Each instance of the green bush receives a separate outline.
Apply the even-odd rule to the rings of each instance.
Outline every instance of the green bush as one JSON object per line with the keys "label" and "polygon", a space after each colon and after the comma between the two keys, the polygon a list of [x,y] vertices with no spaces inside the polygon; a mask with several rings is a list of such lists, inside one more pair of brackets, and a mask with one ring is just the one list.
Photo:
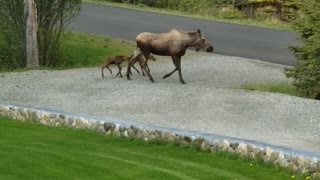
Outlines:
{"label": "green bush", "polygon": [[215,5],[214,5],[212,1],[204,0],[197,0],[199,1],[191,0],[183,0],[181,1],[180,2],[178,8],[179,11],[185,12],[193,14],[207,15],[211,15],[212,13],[216,11]]}
{"label": "green bush", "polygon": [[[275,17],[283,21],[289,21],[293,20],[296,16],[297,6],[297,0],[104,0],[104,1],[133,4],[137,5],[142,6],[141,4],[146,5],[151,7],[162,8],[170,10],[175,10],[192,14],[210,16],[220,16],[224,18],[231,19],[247,17],[248,18],[262,17],[265,18]],[[224,11],[225,8],[229,8],[233,10],[228,11]]]}
{"label": "green bush", "polygon": [[294,20],[296,17],[298,7],[297,6],[297,1],[299,0],[234,0],[234,6],[248,17],[254,18],[259,17],[275,17],[282,21],[288,22]]}
{"label": "green bush", "polygon": [[[23,3],[19,3],[19,1],[7,0],[0,0],[0,70],[8,69],[8,70],[17,68],[25,66],[25,61],[24,57],[25,49],[25,39],[24,22],[20,15],[23,15]],[[11,6],[6,6],[10,3]]]}
{"label": "green bush", "polygon": [[304,95],[312,98],[319,97],[320,91],[320,27],[320,1],[310,0],[305,0],[299,4],[300,12],[299,18],[294,22],[294,26],[295,30],[299,32],[299,39],[304,43],[300,46],[291,47],[297,58],[298,62],[296,66],[292,69],[287,69],[285,74],[289,77],[293,77],[294,79],[293,85]]}
{"label": "green bush", "polygon": [[220,16],[227,19],[240,19],[245,17],[245,15],[240,11],[239,10],[232,7],[224,7],[226,8],[221,8],[221,10],[219,12],[219,16]]}

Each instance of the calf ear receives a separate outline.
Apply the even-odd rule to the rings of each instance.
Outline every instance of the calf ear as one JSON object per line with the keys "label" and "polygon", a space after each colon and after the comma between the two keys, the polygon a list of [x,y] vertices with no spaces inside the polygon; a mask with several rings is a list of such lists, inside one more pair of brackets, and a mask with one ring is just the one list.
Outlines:
{"label": "calf ear", "polygon": [[197,31],[200,35],[201,34],[201,30],[199,29],[197,29]]}

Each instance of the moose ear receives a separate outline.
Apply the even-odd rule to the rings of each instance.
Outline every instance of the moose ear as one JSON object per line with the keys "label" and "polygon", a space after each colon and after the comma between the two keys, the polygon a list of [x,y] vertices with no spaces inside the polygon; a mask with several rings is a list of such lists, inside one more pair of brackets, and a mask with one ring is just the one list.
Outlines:
{"label": "moose ear", "polygon": [[201,34],[201,30],[199,29],[197,29],[197,31],[200,35]]}

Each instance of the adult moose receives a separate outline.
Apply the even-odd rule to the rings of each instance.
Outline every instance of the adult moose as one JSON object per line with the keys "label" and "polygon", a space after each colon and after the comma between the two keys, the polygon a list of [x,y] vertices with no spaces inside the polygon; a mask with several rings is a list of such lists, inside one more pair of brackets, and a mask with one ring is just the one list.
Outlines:
{"label": "adult moose", "polygon": [[126,75],[128,80],[130,80],[131,62],[137,57],[142,54],[145,60],[145,64],[144,64],[143,68],[151,81],[154,82],[154,80],[150,73],[146,69],[146,65],[149,57],[150,53],[157,55],[164,56],[171,56],[173,62],[176,68],[171,72],[163,76],[163,79],[168,77],[172,75],[175,71],[179,72],[180,83],[185,84],[185,82],[182,77],[181,72],[181,57],[185,54],[187,47],[195,47],[197,51],[204,48],[208,52],[213,52],[214,49],[210,42],[206,40],[199,29],[193,32],[188,32],[176,29],[173,29],[166,33],[155,33],[145,32],[141,33],[136,37],[136,41],[137,47],[133,54],[133,55],[129,62],[127,71]]}

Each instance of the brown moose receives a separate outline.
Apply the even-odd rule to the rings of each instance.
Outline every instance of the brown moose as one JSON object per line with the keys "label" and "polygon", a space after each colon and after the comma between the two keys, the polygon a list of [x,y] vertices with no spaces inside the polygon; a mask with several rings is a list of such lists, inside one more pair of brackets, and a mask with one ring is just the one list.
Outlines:
{"label": "brown moose", "polygon": [[185,53],[187,48],[191,47],[195,47],[197,51],[204,48],[208,52],[213,52],[214,49],[210,42],[206,40],[199,29],[193,32],[188,32],[176,29],[173,29],[166,33],[158,33],[144,32],[139,34],[136,38],[136,42],[137,46],[129,62],[127,71],[126,75],[128,80],[132,80],[130,78],[131,67],[136,58],[142,54],[143,59],[145,59],[144,63],[142,67],[151,81],[154,82],[154,80],[150,73],[146,70],[148,59],[150,53],[157,55],[164,56],[171,56],[173,62],[176,68],[171,72],[163,76],[163,79],[168,77],[172,75],[175,71],[179,72],[180,83],[185,84],[185,82],[182,77],[181,72],[181,58]]}

